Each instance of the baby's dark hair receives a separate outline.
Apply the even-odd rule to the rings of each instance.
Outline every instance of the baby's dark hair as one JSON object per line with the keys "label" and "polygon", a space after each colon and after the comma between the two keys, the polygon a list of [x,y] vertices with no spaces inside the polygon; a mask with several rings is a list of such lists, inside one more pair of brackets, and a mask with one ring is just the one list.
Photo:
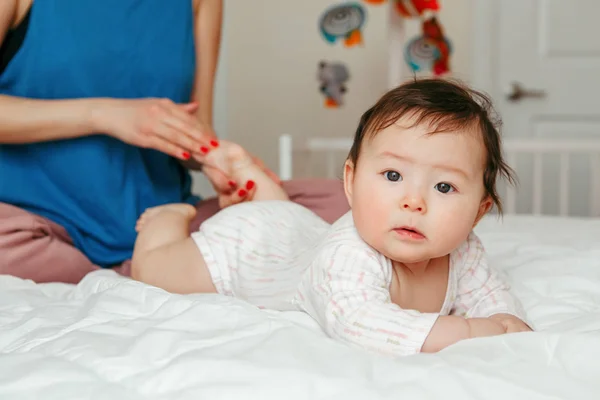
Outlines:
{"label": "baby's dark hair", "polygon": [[432,133],[466,130],[480,132],[487,154],[483,183],[487,194],[493,201],[499,213],[502,213],[502,204],[496,188],[496,182],[499,175],[504,177],[511,184],[515,183],[514,172],[503,159],[499,129],[501,124],[493,109],[491,100],[484,94],[455,81],[439,79],[418,79],[403,84],[387,93],[373,106],[362,115],[348,158],[353,164],[357,164],[363,141],[373,137],[379,132],[405,117],[413,120],[415,126],[425,123],[432,127]]}

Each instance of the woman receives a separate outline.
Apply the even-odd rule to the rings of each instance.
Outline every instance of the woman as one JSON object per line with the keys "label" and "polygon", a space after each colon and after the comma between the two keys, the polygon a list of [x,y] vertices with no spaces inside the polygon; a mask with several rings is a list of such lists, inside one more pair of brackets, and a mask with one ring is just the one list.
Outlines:
{"label": "woman", "polygon": [[[172,202],[198,203],[199,199],[191,193],[190,168],[199,168],[204,156],[219,145],[212,128],[212,97],[220,40],[222,0],[3,0],[0,4],[0,174],[0,272],[41,282],[52,281],[77,282],[87,273],[100,267],[115,267],[125,274],[136,236],[135,221],[146,208]],[[230,187],[227,178],[213,167],[203,170],[225,204],[235,204],[252,195],[251,190]]]}

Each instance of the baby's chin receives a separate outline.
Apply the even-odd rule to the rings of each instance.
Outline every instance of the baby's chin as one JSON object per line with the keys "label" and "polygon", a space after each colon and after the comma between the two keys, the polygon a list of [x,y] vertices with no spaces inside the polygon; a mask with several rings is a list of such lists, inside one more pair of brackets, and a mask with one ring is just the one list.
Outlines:
{"label": "baby's chin", "polygon": [[447,249],[439,243],[435,244],[428,240],[429,243],[406,243],[398,240],[394,237],[389,235],[382,237],[380,236],[375,239],[372,237],[368,237],[362,234],[358,231],[360,237],[372,248],[387,258],[395,262],[407,264],[419,263],[433,259],[444,257],[451,253],[452,249]]}
{"label": "baby's chin", "polygon": [[437,250],[424,248],[410,248],[410,246],[406,246],[406,248],[382,249],[376,249],[380,253],[394,262],[404,264],[416,264],[430,261],[431,260],[444,257],[451,253],[442,249]]}

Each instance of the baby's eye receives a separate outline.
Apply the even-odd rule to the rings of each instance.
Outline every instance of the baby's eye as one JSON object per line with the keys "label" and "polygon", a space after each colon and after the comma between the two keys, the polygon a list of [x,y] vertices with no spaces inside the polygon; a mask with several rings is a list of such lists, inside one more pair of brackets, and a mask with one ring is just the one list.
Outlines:
{"label": "baby's eye", "polygon": [[398,172],[391,170],[384,172],[384,174],[385,178],[390,181],[394,182],[399,181],[403,178],[401,176]]}
{"label": "baby's eye", "polygon": [[436,190],[444,194],[449,193],[455,190],[455,188],[451,185],[447,183],[442,182],[435,185]]}

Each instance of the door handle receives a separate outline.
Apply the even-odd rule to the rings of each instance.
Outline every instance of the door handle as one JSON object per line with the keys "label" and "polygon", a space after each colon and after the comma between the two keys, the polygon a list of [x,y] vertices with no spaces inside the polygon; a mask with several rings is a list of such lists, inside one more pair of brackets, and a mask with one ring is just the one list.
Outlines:
{"label": "door handle", "polygon": [[524,88],[521,84],[517,82],[513,82],[511,86],[511,90],[507,97],[508,101],[513,102],[517,102],[525,98],[542,98],[546,96],[546,94],[543,90],[529,89]]}

